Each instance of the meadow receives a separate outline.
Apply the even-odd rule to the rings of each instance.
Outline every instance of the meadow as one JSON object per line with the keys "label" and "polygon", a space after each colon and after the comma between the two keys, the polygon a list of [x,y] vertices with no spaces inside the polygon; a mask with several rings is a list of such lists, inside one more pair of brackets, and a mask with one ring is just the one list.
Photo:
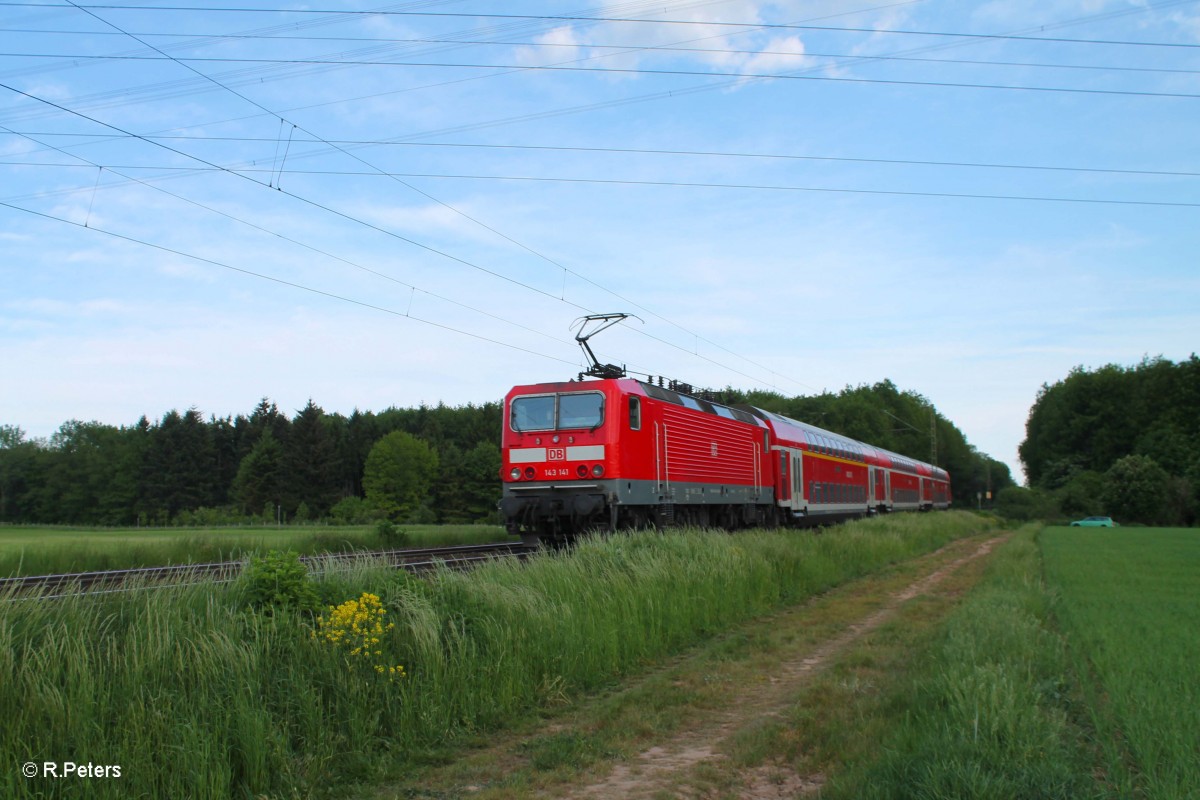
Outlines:
{"label": "meadow", "polygon": [[1132,528],[1111,529],[1043,528],[1031,523],[994,555],[983,581],[947,617],[936,636],[920,647],[911,665],[884,684],[885,700],[871,708],[875,726],[891,730],[875,747],[879,755],[851,763],[824,788],[824,797],[857,799],[944,798],[1126,798],[1178,800],[1200,796],[1200,605],[1200,532],[1195,530]]}
{"label": "meadow", "polygon": [[97,528],[50,526],[4,526],[0,527],[0,577],[49,574],[176,564],[233,561],[272,550],[292,551],[302,555],[404,547],[418,547],[507,541],[509,537],[500,525],[401,525],[402,537],[390,539],[381,536],[375,526],[269,526],[150,528]]}
{"label": "meadow", "polygon": [[1041,534],[1046,579],[1057,591],[1056,615],[1068,639],[1087,702],[1088,715],[1102,749],[1104,770],[1118,795],[1161,800],[1200,796],[1200,563],[1200,531],[1193,529],[1090,529],[1050,528]]}
{"label": "meadow", "polygon": [[267,592],[252,580],[49,602],[0,598],[0,752],[8,765],[72,762],[121,767],[121,777],[70,781],[23,777],[17,767],[0,772],[0,795],[15,797],[307,797],[327,795],[352,782],[372,783],[389,771],[445,758],[447,746],[510,726],[513,720],[645,671],[669,656],[748,619],[923,553],[993,524],[963,511],[932,515],[900,515],[839,526],[822,532],[718,532],[687,530],[664,534],[642,533],[587,540],[571,551],[541,554],[524,563],[496,562],[467,573],[440,571],[419,578],[364,561],[314,580],[280,569]]}
{"label": "meadow", "polygon": [[951,611],[928,641],[912,641],[907,630],[894,634],[915,645],[916,657],[883,681],[883,699],[870,709],[874,729],[887,731],[873,747],[855,746],[855,752],[876,754],[851,763],[826,786],[822,796],[859,800],[968,800],[1034,798],[1066,800],[1105,796],[1092,777],[1093,761],[1087,734],[1071,711],[1071,664],[1066,644],[1053,627],[1052,596],[1040,579],[1041,561],[1036,538],[1040,525],[1030,524],[1020,530],[992,556],[981,582]]}

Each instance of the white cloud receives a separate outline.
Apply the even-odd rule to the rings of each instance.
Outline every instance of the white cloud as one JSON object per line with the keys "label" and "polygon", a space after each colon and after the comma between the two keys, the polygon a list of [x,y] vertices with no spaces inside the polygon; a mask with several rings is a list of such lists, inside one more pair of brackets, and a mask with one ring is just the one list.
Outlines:
{"label": "white cloud", "polygon": [[767,73],[786,73],[800,70],[811,64],[812,60],[804,57],[806,44],[796,34],[784,37],[770,39],[762,48],[761,52],[748,58],[743,67],[744,71],[754,74]]}
{"label": "white cloud", "polygon": [[452,204],[429,203],[415,206],[389,205],[364,205],[350,211],[354,216],[386,229],[415,234],[435,234],[439,236],[451,235],[478,241],[495,241],[495,234],[490,234],[468,218],[477,216],[469,203],[456,202]]}
{"label": "white cloud", "polygon": [[582,57],[585,51],[574,27],[570,25],[562,25],[538,36],[534,40],[539,46],[525,46],[516,48],[514,52],[515,63],[525,66],[538,66],[564,63],[573,61]]}

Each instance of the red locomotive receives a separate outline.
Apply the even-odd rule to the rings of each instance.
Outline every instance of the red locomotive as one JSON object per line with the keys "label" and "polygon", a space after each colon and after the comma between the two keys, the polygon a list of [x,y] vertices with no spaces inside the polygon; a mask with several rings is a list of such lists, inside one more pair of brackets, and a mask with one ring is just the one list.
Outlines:
{"label": "red locomotive", "polygon": [[[598,364],[583,338],[577,337],[594,366],[586,373],[599,379],[516,386],[505,397],[502,442],[503,513],[509,532],[528,540],[561,540],[588,529],[689,524],[730,528],[749,526],[811,525],[886,511],[944,509],[950,505],[949,476],[944,470],[786,417],[749,406],[730,407],[693,396],[688,385],[660,384],[624,377],[624,368]],[[607,320],[622,314],[586,318]]]}

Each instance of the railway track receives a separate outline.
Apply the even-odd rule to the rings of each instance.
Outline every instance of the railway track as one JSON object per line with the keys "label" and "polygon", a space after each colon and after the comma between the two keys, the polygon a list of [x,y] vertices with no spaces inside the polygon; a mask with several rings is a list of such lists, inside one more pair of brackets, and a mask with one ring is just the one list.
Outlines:
{"label": "railway track", "polygon": [[[200,582],[224,583],[234,580],[246,566],[246,560],[191,564],[6,578],[0,579],[0,599],[31,595],[45,599],[84,594],[99,594],[140,589],[185,586]],[[444,566],[456,569],[465,569],[480,563],[501,558],[524,558],[535,550],[520,543],[494,543],[490,544],[324,554],[300,557],[312,573],[320,574],[339,565],[365,559],[384,561],[395,568],[418,572]]]}

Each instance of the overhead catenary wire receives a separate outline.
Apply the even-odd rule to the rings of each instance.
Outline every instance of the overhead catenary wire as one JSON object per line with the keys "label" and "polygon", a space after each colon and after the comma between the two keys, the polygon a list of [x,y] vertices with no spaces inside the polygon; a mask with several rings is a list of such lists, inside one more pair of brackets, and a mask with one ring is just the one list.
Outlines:
{"label": "overhead catenary wire", "polygon": [[[526,176],[485,176],[491,179],[518,179],[522,180],[531,179],[537,179]],[[442,178],[465,177],[471,177],[469,176],[433,176],[436,177]],[[405,173],[392,173],[399,175],[405,175]]]}
{"label": "overhead catenary wire", "polygon": [[[1119,168],[1113,167],[931,160],[820,155],[778,152],[764,152],[605,147],[574,145],[513,144],[457,142],[404,141],[372,139],[334,139],[329,141],[344,147],[398,147],[527,151],[651,155],[739,159],[813,161],[822,162],[1023,171],[1036,171],[1170,177],[1200,177],[1200,171]],[[178,134],[140,134],[142,138],[170,141],[225,141],[243,143],[275,143],[277,138],[245,136],[193,136]],[[23,131],[5,128],[10,133],[21,136],[80,138],[103,141],[127,138],[116,135],[47,131]],[[74,166],[51,163],[4,161],[0,164],[40,166]],[[148,168],[167,171],[190,170],[197,168],[156,165]],[[361,174],[338,170],[311,170],[316,174]],[[292,159],[301,160],[318,154],[310,152],[294,154]],[[118,168],[146,168],[146,165],[113,165]],[[47,144],[48,149],[67,151]]]}
{"label": "overhead catenary wire", "polygon": [[[538,257],[576,276],[599,288],[603,289],[624,302],[629,303],[682,330],[691,333],[698,338],[703,338],[657,313],[601,285],[595,281],[538,252],[467,214],[420,189],[404,182],[400,181],[403,185],[461,216],[499,236]],[[182,62],[177,62],[183,67],[240,98],[266,113],[273,113],[271,110],[250,98],[230,88],[225,86],[215,79]],[[94,13],[72,0],[68,0],[71,6],[84,11],[102,23],[121,32],[120,27]],[[767,372],[774,377],[782,377],[769,368],[763,366],[743,356],[737,354],[720,345],[712,343],[719,348]],[[693,352],[694,355],[719,366],[756,381],[760,380],[741,371],[730,367],[706,356],[702,356],[697,352]],[[688,351],[679,345],[643,331],[643,335],[684,352]],[[383,174],[388,174],[363,159],[345,150],[334,147],[340,151],[369,167]],[[473,267],[477,269],[482,269],[478,266],[452,256],[434,248],[424,248],[429,249],[451,258],[456,261]],[[161,54],[166,55],[163,51],[135,36],[131,36],[135,41]],[[298,125],[294,125],[293,130],[300,129],[326,144],[324,140]],[[551,297],[547,292],[540,290],[518,281],[513,282]],[[577,304],[566,301],[565,296],[561,296],[560,300],[578,308],[584,308]],[[400,236],[402,240],[425,247],[410,238]],[[494,275],[501,275],[495,271],[484,269],[484,271]],[[799,385],[806,385],[793,379],[788,379]],[[378,226],[371,225],[370,226],[379,230]],[[505,276],[501,276],[508,280],[513,280]],[[172,60],[177,60],[169,56],[166,56]],[[324,209],[324,205],[316,204]],[[276,184],[275,189],[281,189]],[[704,341],[709,341],[706,337]]]}
{"label": "overhead catenary wire", "polygon": [[[1064,203],[1189,208],[1200,208],[1200,202],[1106,198],[944,192],[889,189],[737,183],[544,176],[424,173],[358,172],[339,170],[314,170],[292,169],[292,174],[352,177],[390,177],[453,180],[565,183],[623,186],[645,186],[692,189],[696,188],[753,191],[831,193],[912,197],[922,197],[934,199],[960,199],[1038,203]],[[175,169],[191,174],[200,171],[194,167],[177,168],[140,165],[105,165],[111,172],[120,169],[150,169],[167,171]],[[10,198],[14,200],[73,193],[79,190],[74,188]],[[275,174],[275,170],[238,167],[223,167],[220,171]],[[28,162],[12,162],[0,161],[0,165],[29,165]],[[47,167],[64,167],[81,165],[35,164]],[[1181,176],[1200,176],[1195,173],[1180,173]]]}
{"label": "overhead catenary wire", "polygon": [[[494,127],[546,119],[590,111],[614,108],[625,105],[673,98],[695,93],[715,90],[731,86],[732,82],[725,81],[663,92],[659,92],[528,114],[427,131],[421,133],[389,139],[389,143],[401,143],[423,136],[435,136],[474,131]],[[463,78],[423,86],[407,88],[308,105],[288,108],[283,113],[315,109],[336,104],[373,99],[392,94],[439,87],[508,73],[499,72],[487,75]],[[1049,27],[1056,27],[1094,19],[1094,17],[1084,17]],[[946,44],[938,47],[920,48],[904,52],[919,52],[945,48]],[[250,118],[242,117],[222,121],[235,122]]]}
{"label": "overhead catenary wire", "polygon": [[[1158,10],[1173,6],[1192,3],[1198,0],[1174,0],[1174,2],[1162,3],[1156,5],[1080,17],[1048,25],[1042,25],[1033,30],[1041,30],[1061,28],[1083,23],[1129,15],[1151,10]],[[952,43],[937,45],[930,45],[887,54],[862,54],[846,60],[843,64],[860,63],[887,57],[898,57],[915,53],[936,51],[961,46],[969,42]],[[412,91],[422,88],[434,88],[461,82],[491,77],[522,71],[522,69],[513,69],[470,78],[462,78],[421,87],[411,87],[395,91]],[[752,27],[742,27],[735,32],[678,41],[671,43],[673,45],[687,44],[739,35],[756,29]],[[641,46],[614,48],[617,55],[624,53],[637,53],[651,48]],[[907,0],[903,2],[893,3],[859,11],[877,10],[912,4],[916,0]],[[368,99],[392,93],[392,92],[370,95],[333,102],[349,102]],[[282,113],[320,107],[331,103],[324,103],[287,109]],[[662,99],[660,95],[648,95],[650,96],[630,98],[628,102],[637,102],[645,100]],[[834,18],[860,12],[855,11],[821,17],[809,21],[819,21],[823,19]],[[591,56],[587,58],[568,61],[561,64],[577,63],[607,56]],[[700,90],[721,88],[726,84],[718,83],[698,88]],[[567,112],[573,113],[583,110],[591,110],[586,105]],[[302,25],[310,26],[318,23],[311,21]],[[275,26],[275,29],[282,29],[288,26]],[[507,120],[504,122],[522,121],[519,117],[517,120]],[[485,123],[480,127],[489,127],[491,123]],[[1024,31],[1016,31],[1011,34],[1020,34]],[[603,19],[596,17],[588,17],[588,19]],[[679,92],[667,94],[672,97]],[[302,23],[294,23],[299,28]],[[628,4],[629,7],[637,4]],[[212,79],[205,78],[206,82]],[[615,11],[619,9],[611,7]],[[594,22],[589,24],[599,24]]]}
{"label": "overhead catenary wire", "polygon": [[[629,43],[620,45],[589,43],[584,44],[538,41],[444,39],[424,37],[418,39],[351,37],[330,38],[283,37],[271,36],[268,40],[383,42],[395,44],[437,44],[554,49],[614,50],[676,54],[763,56],[793,57],[799,59],[850,59],[862,62],[895,62],[919,64],[1033,68],[1121,73],[1179,74],[1184,75],[1200,73],[1197,69],[1106,64],[1055,63],[1042,61],[1014,61],[942,58],[924,58],[911,56],[864,53],[831,53],[807,50],[803,52],[763,49],[707,48]],[[365,59],[359,60],[315,57],[283,59],[197,56],[180,57],[192,62],[275,64],[283,65],[388,66],[404,63]],[[147,56],[134,53],[109,54],[28,52],[0,52],[0,57],[40,59],[60,59],[78,67],[78,61],[122,61],[159,60],[162,56]],[[195,38],[195,34],[159,33],[138,33],[142,36]],[[205,38],[227,38],[241,41],[252,36],[208,34]],[[47,33],[39,30],[8,29],[12,33]],[[21,70],[20,74],[36,74],[36,70]],[[5,74],[14,74],[16,70],[8,70]],[[521,69],[537,68],[523,65]],[[57,33],[83,33],[62,31]]]}
{"label": "overhead catenary wire", "polygon": [[[411,311],[411,298],[417,291],[442,301],[559,343],[564,341],[545,332],[505,318],[498,315],[417,286],[351,260],[334,254],[250,221],[166,189],[153,182],[125,174],[119,171],[129,167],[108,167],[89,161],[78,155],[30,138],[40,145],[49,147],[84,162],[83,166],[89,169],[98,168],[102,172],[105,168],[129,182],[140,185],[271,236],[290,243],[322,256],[341,262],[355,269],[397,284],[411,290],[410,305]],[[98,172],[96,185],[93,189],[93,196],[99,185],[100,172]],[[89,203],[89,220],[92,207]],[[0,130],[6,130],[1,125]],[[69,190],[73,193],[78,190]]]}
{"label": "overhead catenary wire", "polygon": [[[217,267],[299,290],[390,315],[404,318],[481,341],[565,364],[573,365],[577,362],[533,350],[500,340],[467,331],[380,305],[356,299],[271,275],[191,253],[93,225],[87,230],[144,247],[150,248],[208,265]],[[82,224],[68,218],[20,206],[0,200],[0,206],[48,220],[82,228]]]}
{"label": "overhead catenary wire", "polygon": [[[275,191],[314,207],[328,212],[346,220],[366,227],[518,286],[588,313],[594,310],[533,286],[449,253],[351,215],[279,187],[275,187]],[[166,150],[196,161],[207,167],[246,179],[259,186],[270,189],[269,185],[202,158],[151,140],[132,132],[91,117],[44,98],[29,93],[0,82],[0,89],[5,89],[25,97],[54,107],[124,135],[148,142]],[[763,383],[762,379],[703,355],[693,353],[699,358],[757,383]],[[685,352],[690,352],[681,346],[657,336],[641,331],[643,335],[672,348]],[[17,206],[10,206],[19,210],[28,210]],[[249,270],[237,270],[250,274]],[[798,381],[792,381],[800,385],[806,385]],[[54,219],[53,215],[42,215]]]}
{"label": "overhead catenary wire", "polygon": [[995,84],[954,81],[928,81],[804,74],[793,74],[785,72],[753,72],[674,69],[532,65],[460,62],[362,61],[304,59],[204,58],[179,58],[171,56],[126,56],[123,60],[167,60],[178,63],[231,62],[285,64],[302,64],[415,67],[422,68],[519,70],[528,71],[600,73],[709,78],[824,82],[850,84],[865,84],[1001,91],[1017,91],[1179,99],[1200,99],[1200,93],[1180,92],[1156,92],[1143,90]]}
{"label": "overhead catenary wire", "polygon": [[[881,163],[939,163],[946,164],[950,162],[924,162],[893,160],[859,160],[853,160],[847,157],[845,161],[859,161]],[[1111,170],[1111,172],[1127,172],[1131,174],[1153,174],[1152,170]],[[1091,19],[1103,17],[1122,16],[1125,12],[1117,12],[1119,13],[1099,14],[1095,17],[1089,17],[1083,19]],[[1060,169],[1065,170],[1073,168],[1061,167],[1020,167],[1018,168],[1037,169]],[[998,164],[978,164],[978,166],[984,166],[1000,168],[1007,166],[998,166]],[[874,58],[874,56],[855,56],[860,60]],[[495,145],[498,146],[510,146],[510,148],[516,148],[521,145]],[[878,58],[893,58],[893,56],[878,56]],[[1063,23],[1056,25],[1052,25],[1052,29],[1055,26],[1061,26],[1069,23]],[[384,142],[378,142],[370,144],[389,144]],[[539,67],[522,67],[520,68],[540,68]],[[1182,174],[1180,173],[1161,173],[1164,174]],[[389,142],[393,144],[402,144],[404,143]],[[587,149],[595,151],[601,149]],[[1088,168],[1075,168],[1080,170]],[[1177,4],[1164,4],[1167,5],[1179,5]],[[828,159],[833,162],[833,157]],[[455,146],[447,144],[443,146]],[[478,146],[489,146],[487,145],[475,145]],[[368,144],[366,143],[355,143],[358,144]],[[341,145],[347,143],[337,143]],[[456,41],[454,40],[444,40],[447,41]],[[548,68],[557,68],[555,67],[545,67]],[[473,146],[471,145],[461,145],[464,146]],[[793,156],[796,157],[804,157],[802,156]],[[813,158],[821,158],[819,157],[810,157]],[[1163,7],[1162,5],[1157,7]]]}
{"label": "overhead catenary wire", "polygon": [[[438,135],[469,131],[621,106],[627,104],[667,99],[694,93],[721,89],[735,84],[723,81],[681,89],[625,98],[618,100],[565,108],[552,111],[488,121],[446,129],[426,131],[424,135]],[[282,113],[313,109],[335,104],[361,101],[398,93],[434,88],[524,71],[525,67],[483,75],[456,79],[423,86],[413,87],[286,109]],[[1076,18],[1048,25],[1038,26],[1040,30],[1067,27],[1073,25],[1137,13],[1148,10],[1196,2],[1198,0],[1175,0],[1175,1],[1141,9],[1132,9]],[[930,45],[889,54],[895,56],[934,51],[961,46],[969,42]],[[733,33],[683,40],[673,44],[684,44],[741,34],[754,29],[745,27]],[[875,59],[878,55],[861,55],[849,60],[845,63],[858,63]],[[591,57],[563,62],[559,66],[591,60],[602,56]],[[619,49],[616,54],[640,52],[638,47]],[[872,10],[910,4],[902,2],[878,7]],[[236,118],[225,122],[236,122],[247,118]],[[208,83],[213,79],[205,78]]]}
{"label": "overhead catenary wire", "polygon": [[[786,23],[747,22],[709,19],[698,20],[585,15],[519,14],[371,9],[308,8],[287,8],[264,6],[247,6],[127,5],[114,3],[77,3],[68,0],[64,3],[0,2],[0,6],[51,8],[75,8],[86,11],[97,10],[121,10],[151,12],[256,13],[360,17],[464,18],[516,21],[610,23],[741,28],[883,35],[932,37],[956,39],[992,40],[1144,47],[1200,48],[1200,44],[1184,42],[1155,42],[1124,39],[1092,39],[951,31],[874,28]],[[1161,8],[1192,3],[1197,0],[1180,0],[1174,3],[1163,3],[1149,8]]]}

